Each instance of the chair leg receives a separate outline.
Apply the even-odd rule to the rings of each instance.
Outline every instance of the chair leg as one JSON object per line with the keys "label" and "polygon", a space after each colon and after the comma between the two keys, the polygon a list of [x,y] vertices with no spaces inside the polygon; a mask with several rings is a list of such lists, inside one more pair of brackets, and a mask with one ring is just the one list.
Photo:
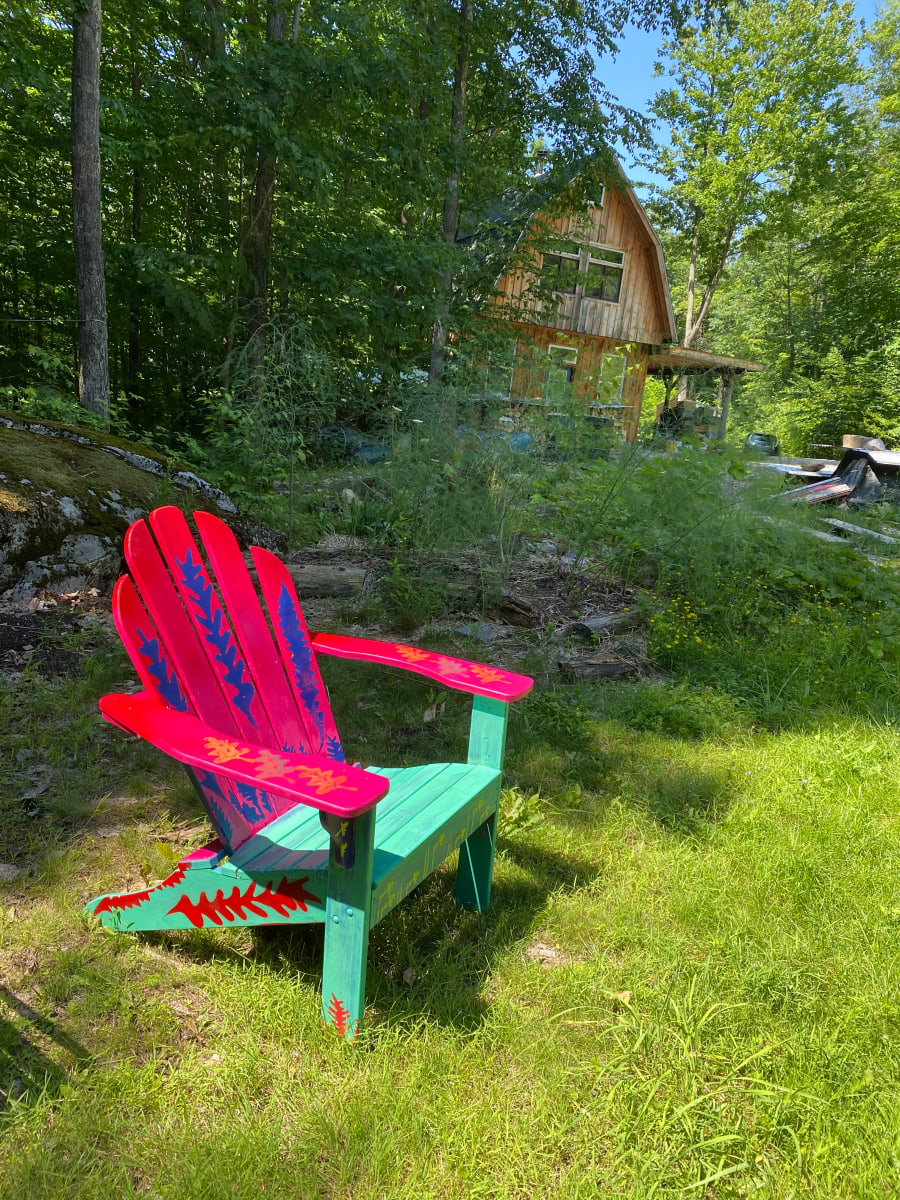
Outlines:
{"label": "chair leg", "polygon": [[323,1022],[348,1040],[355,1041],[361,1028],[364,1009],[366,968],[371,906],[375,813],[374,809],[354,819],[352,832],[356,859],[350,867],[340,866],[341,852],[333,840],[330,854],[325,919],[322,1006]]}
{"label": "chair leg", "polygon": [[496,811],[460,845],[456,887],[456,902],[461,907],[483,913],[489,907],[493,870],[496,823]]}

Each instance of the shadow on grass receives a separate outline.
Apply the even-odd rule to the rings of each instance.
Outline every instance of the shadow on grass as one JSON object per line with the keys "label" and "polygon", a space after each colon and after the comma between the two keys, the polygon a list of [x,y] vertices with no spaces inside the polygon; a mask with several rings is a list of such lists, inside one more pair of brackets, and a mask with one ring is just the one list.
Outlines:
{"label": "shadow on grass", "polygon": [[[0,985],[0,1062],[0,1116],[15,1102],[33,1102],[42,1095],[56,1095],[68,1077],[65,1069],[48,1056],[33,1040],[35,1035],[41,1035],[67,1054],[77,1064],[85,1064],[90,1058],[89,1052],[53,1021],[42,1015],[4,986]],[[12,1021],[3,1009],[10,1010],[20,1022]]]}
{"label": "shadow on grass", "polygon": [[[527,939],[550,894],[575,890],[598,876],[598,864],[572,854],[560,855],[536,846],[501,839],[497,850],[504,864],[495,881],[489,909],[483,915],[463,910],[455,905],[453,861],[421,884],[371,932],[368,960],[367,995],[372,1023],[406,1027],[425,1019],[462,1030],[473,1030],[481,1024],[489,1007],[486,992],[497,965],[513,946]],[[151,944],[195,962],[241,965],[249,961],[320,986],[324,943],[324,925],[314,924],[290,927],[273,926],[252,928],[253,941],[250,953],[229,947],[219,932],[147,933],[137,935]]]}

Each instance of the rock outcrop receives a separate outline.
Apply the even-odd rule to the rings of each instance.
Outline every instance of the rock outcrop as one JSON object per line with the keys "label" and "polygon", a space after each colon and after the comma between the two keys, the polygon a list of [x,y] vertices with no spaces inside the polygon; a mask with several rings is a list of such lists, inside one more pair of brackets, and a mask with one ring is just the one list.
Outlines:
{"label": "rock outcrop", "polygon": [[169,473],[163,461],[144,448],[117,442],[105,443],[98,435],[42,422],[28,421],[7,413],[0,416],[0,593],[15,601],[26,601],[43,589],[64,593],[90,587],[109,588],[121,570],[122,534],[129,524],[158,504],[171,503],[218,509],[224,515],[235,515],[236,507],[225,494],[189,471]]}

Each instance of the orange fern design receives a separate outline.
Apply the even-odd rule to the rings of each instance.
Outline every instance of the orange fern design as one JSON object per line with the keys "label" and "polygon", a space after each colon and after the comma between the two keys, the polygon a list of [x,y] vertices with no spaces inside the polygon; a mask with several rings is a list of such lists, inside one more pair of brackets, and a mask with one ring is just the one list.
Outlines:
{"label": "orange fern design", "polygon": [[343,775],[335,775],[332,771],[316,767],[309,767],[299,766],[295,768],[295,773],[306,781],[319,795],[324,795],[341,788],[350,791],[356,791],[356,787],[347,784],[347,777]]}
{"label": "orange fern design", "polygon": [[356,1042],[359,1032],[359,1021],[355,1020],[351,1024],[349,1011],[343,1003],[332,993],[328,1011],[328,1016],[333,1027],[340,1037],[347,1038],[348,1034],[352,1033],[352,1041]]}
{"label": "orange fern design", "polygon": [[185,916],[195,928],[200,928],[207,922],[218,926],[238,920],[245,921],[248,914],[271,918],[270,909],[282,919],[299,909],[306,913],[308,902],[320,904],[321,900],[303,887],[309,876],[300,879],[288,882],[286,876],[274,890],[268,885],[261,892],[256,892],[257,884],[253,880],[243,892],[237,884],[227,898],[220,888],[211,899],[204,891],[195,902],[185,895],[169,910],[169,915],[179,913]]}
{"label": "orange fern design", "polygon": [[392,647],[401,658],[410,663],[415,663],[423,661],[431,657],[430,652],[397,644]]}
{"label": "orange fern design", "polygon": [[211,759],[218,765],[222,765],[228,762],[245,758],[251,752],[249,747],[243,746],[232,740],[213,737],[205,737],[204,744]]}
{"label": "orange fern design", "polygon": [[469,669],[474,676],[480,681],[484,683],[488,683],[501,681],[504,677],[504,673],[493,668],[472,664]]}
{"label": "orange fern design", "polygon": [[467,668],[466,664],[442,655],[434,655],[432,665],[441,675],[448,676],[456,676],[465,675]]}
{"label": "orange fern design", "polygon": [[258,775],[262,778],[284,778],[294,770],[290,760],[279,754],[263,749],[259,753],[253,764]]}

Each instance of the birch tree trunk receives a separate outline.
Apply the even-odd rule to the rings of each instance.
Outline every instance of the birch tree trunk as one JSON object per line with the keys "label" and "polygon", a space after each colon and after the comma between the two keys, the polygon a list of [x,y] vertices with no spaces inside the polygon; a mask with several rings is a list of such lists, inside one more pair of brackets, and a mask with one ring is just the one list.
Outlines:
{"label": "birch tree trunk", "polygon": [[72,199],[75,269],[79,338],[78,400],[81,406],[108,419],[110,403],[107,317],[102,230],[99,128],[99,80],[102,10],[101,0],[80,0],[73,17],[72,113]]}
{"label": "birch tree trunk", "polygon": [[[451,168],[445,188],[442,221],[442,239],[449,249],[455,245],[459,218],[459,194],[463,163],[463,145],[465,136],[470,39],[475,0],[460,0],[459,43],[454,76],[450,134]],[[453,283],[453,269],[449,266],[440,274],[429,368],[429,382],[437,382],[443,370],[449,331],[449,320]]]}

